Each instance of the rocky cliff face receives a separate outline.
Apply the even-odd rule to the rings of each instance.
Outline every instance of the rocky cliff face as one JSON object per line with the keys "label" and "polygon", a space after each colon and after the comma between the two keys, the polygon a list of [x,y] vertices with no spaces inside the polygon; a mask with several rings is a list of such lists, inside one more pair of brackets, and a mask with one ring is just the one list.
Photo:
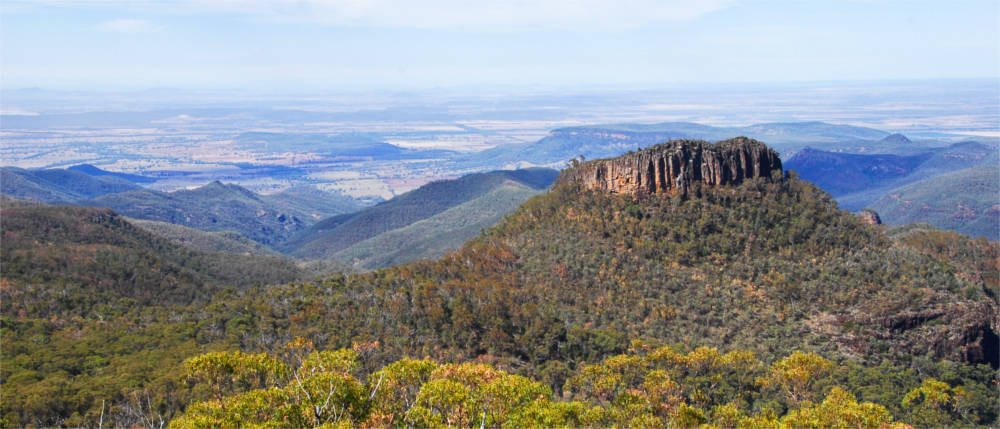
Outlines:
{"label": "rocky cliff face", "polygon": [[781,161],[777,153],[758,141],[744,137],[740,137],[711,144],[705,141],[677,140],[663,143],[615,158],[589,161],[562,172],[556,183],[578,183],[589,189],[634,195],[644,193],[665,193],[686,196],[690,189],[700,186],[736,185],[750,178],[762,177],[769,178],[774,171],[782,172]]}
{"label": "rocky cliff face", "polygon": [[869,209],[862,209],[857,215],[864,223],[872,225],[878,225],[882,224],[881,218],[878,213],[873,210]]}

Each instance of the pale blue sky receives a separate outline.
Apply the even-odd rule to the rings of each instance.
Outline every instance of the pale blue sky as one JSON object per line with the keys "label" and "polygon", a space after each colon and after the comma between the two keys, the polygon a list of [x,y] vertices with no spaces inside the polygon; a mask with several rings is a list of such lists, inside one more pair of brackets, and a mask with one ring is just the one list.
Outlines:
{"label": "pale blue sky", "polygon": [[621,85],[626,86],[674,85],[688,83],[922,79],[1000,77],[1000,11],[997,0],[913,1],[851,0],[828,1],[652,0],[467,1],[447,0],[162,0],[150,2],[42,0],[4,0],[0,5],[0,84],[4,88],[38,87],[60,89],[133,89],[150,87],[311,89],[466,87],[482,85],[549,86]]}

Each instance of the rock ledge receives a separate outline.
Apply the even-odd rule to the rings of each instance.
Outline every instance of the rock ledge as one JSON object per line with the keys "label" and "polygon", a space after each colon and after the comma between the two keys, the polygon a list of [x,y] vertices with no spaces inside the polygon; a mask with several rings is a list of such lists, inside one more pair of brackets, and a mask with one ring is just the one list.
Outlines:
{"label": "rock ledge", "polygon": [[578,183],[588,189],[632,195],[662,193],[686,196],[691,188],[701,186],[737,185],[748,179],[761,177],[770,178],[775,171],[782,172],[781,161],[777,153],[760,142],[743,136],[715,143],[693,140],[674,140],[614,158],[588,161],[566,170],[557,179],[556,184]]}

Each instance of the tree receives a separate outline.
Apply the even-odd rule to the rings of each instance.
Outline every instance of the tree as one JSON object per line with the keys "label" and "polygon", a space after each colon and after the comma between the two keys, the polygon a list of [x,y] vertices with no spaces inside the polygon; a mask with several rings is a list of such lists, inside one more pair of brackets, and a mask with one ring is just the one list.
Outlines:
{"label": "tree", "polygon": [[376,426],[390,427],[395,426],[402,426],[404,418],[416,403],[416,399],[422,385],[429,379],[432,372],[438,368],[438,364],[430,360],[403,359],[386,366],[369,377],[369,384],[376,383],[371,388],[372,395],[371,414],[369,422]]}
{"label": "tree", "polygon": [[771,365],[767,377],[759,380],[760,384],[767,386],[778,386],[785,394],[790,403],[794,406],[806,400],[811,399],[814,395],[813,387],[818,379],[825,377],[833,367],[832,362],[814,353],[804,353],[796,351],[785,358]]}
{"label": "tree", "polygon": [[902,406],[909,411],[912,421],[922,426],[932,427],[937,426],[946,426],[954,422],[952,415],[957,414],[959,401],[965,396],[965,389],[960,386],[952,388],[946,383],[932,378],[927,378],[922,382],[921,386],[914,388],[905,395],[902,401]]}
{"label": "tree", "polygon": [[890,427],[903,428],[908,426],[897,423],[893,424],[892,417],[884,406],[868,402],[858,403],[852,395],[838,387],[833,387],[822,403],[815,405],[808,401],[804,401],[800,409],[790,411],[787,415],[780,420],[781,426],[788,428],[825,428],[834,427],[866,429],[872,429]]}

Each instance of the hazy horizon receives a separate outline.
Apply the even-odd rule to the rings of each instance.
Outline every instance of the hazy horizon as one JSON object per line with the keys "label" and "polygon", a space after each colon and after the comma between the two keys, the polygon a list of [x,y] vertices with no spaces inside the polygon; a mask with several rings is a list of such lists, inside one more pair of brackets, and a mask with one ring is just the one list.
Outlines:
{"label": "hazy horizon", "polygon": [[355,2],[316,0],[267,2],[258,0],[133,2],[117,1],[10,0],[0,6],[1,87],[6,90],[34,87],[61,90],[132,91],[153,88],[179,88],[190,90],[337,91],[540,88],[544,89],[605,87],[624,88],[836,82],[887,82],[915,80],[1000,78],[1000,6],[990,1],[929,2],[907,1],[783,2],[718,0],[698,2],[635,0],[615,4],[595,1],[506,2],[499,4],[473,4],[444,0],[415,3],[386,0]]}

